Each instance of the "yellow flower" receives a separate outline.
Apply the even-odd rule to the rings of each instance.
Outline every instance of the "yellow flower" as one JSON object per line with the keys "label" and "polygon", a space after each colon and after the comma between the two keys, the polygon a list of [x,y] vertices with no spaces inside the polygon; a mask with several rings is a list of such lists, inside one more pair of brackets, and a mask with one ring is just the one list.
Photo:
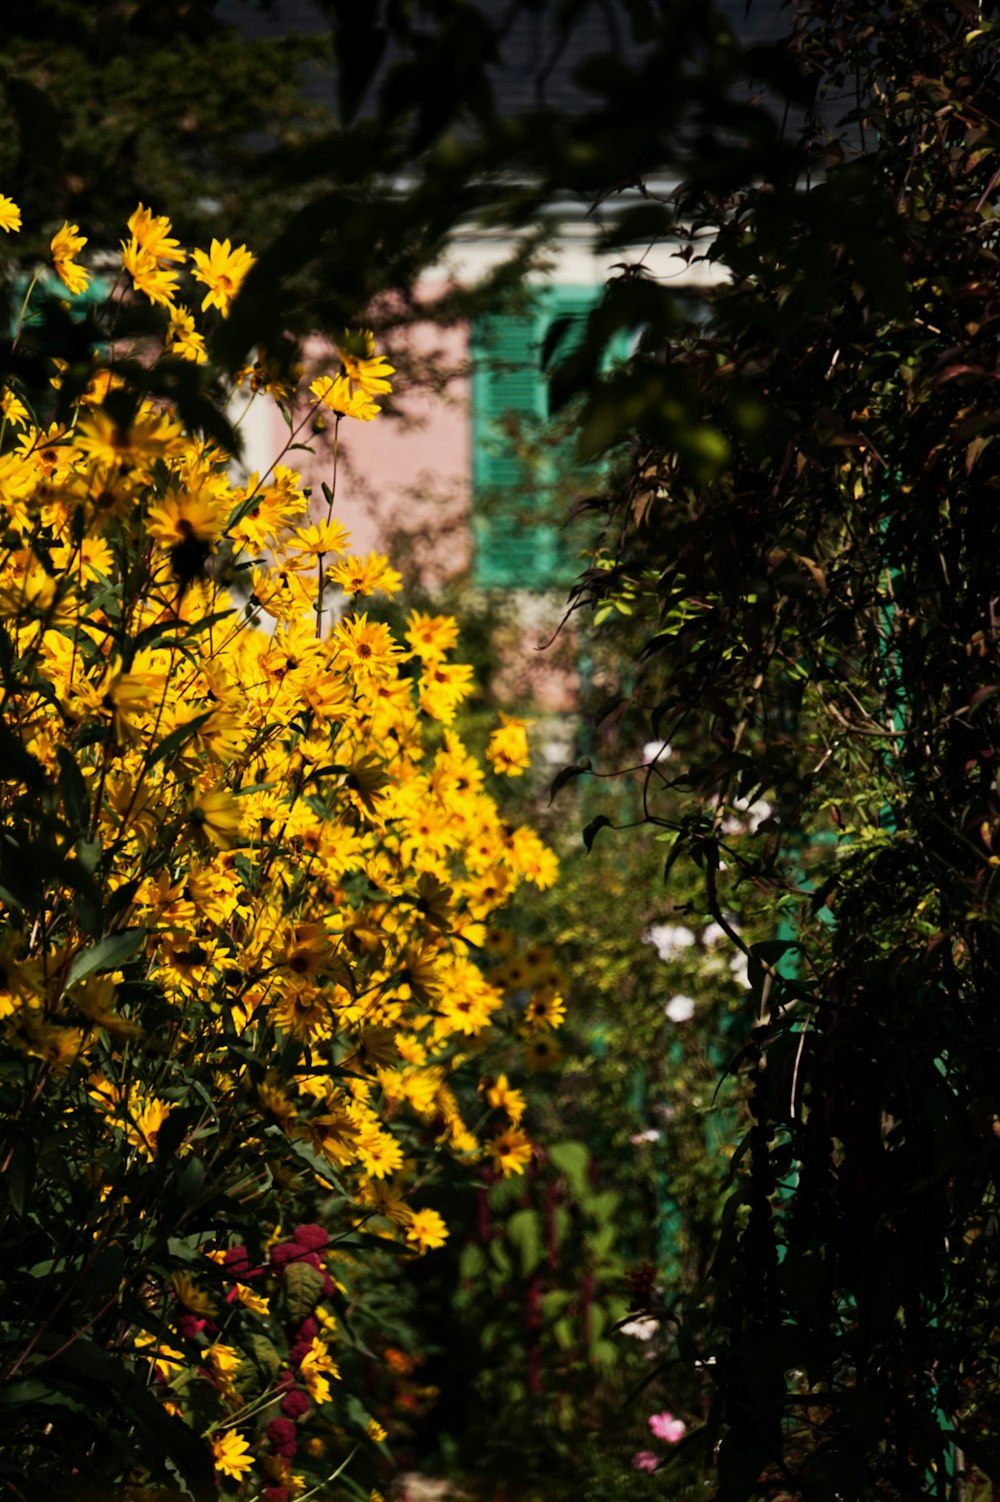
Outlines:
{"label": "yellow flower", "polygon": [[190,1274],[183,1271],[176,1271],[171,1274],[171,1282],[174,1293],[180,1303],[193,1314],[200,1317],[211,1317],[215,1315],[216,1309],[212,1299],[195,1285]]}
{"label": "yellow flower", "polygon": [[533,1145],[524,1133],[514,1128],[511,1128],[487,1144],[487,1151],[493,1159],[496,1169],[506,1177],[512,1174],[523,1174],[525,1166],[532,1160]]}
{"label": "yellow flower", "polygon": [[364,675],[376,678],[387,678],[395,675],[397,661],[402,651],[393,639],[389,628],[381,622],[369,622],[366,613],[339,622],[332,635],[338,649],[338,663]]}
{"label": "yellow flower", "polygon": [[333,1361],[326,1346],[318,1337],[314,1337],[309,1350],[303,1357],[300,1364],[300,1374],[314,1402],[319,1405],[330,1400],[331,1389],[325,1373],[337,1380],[341,1379],[339,1369]]}
{"label": "yellow flower", "polygon": [[187,823],[221,849],[229,849],[240,839],[241,815],[238,800],[227,790],[221,788],[201,794],[189,808]]}
{"label": "yellow flower", "polygon": [[207,359],[204,338],[196,329],[193,315],[182,304],[170,308],[170,323],[165,336],[165,352],[194,363],[205,363]]}
{"label": "yellow flower", "polygon": [[485,1090],[488,1103],[492,1108],[504,1110],[515,1127],[520,1121],[526,1108],[526,1104],[523,1094],[510,1086],[506,1074],[500,1074],[494,1082],[483,1081],[479,1090]]}
{"label": "yellow flower", "polygon": [[291,547],[309,559],[324,557],[328,552],[343,553],[350,536],[337,521],[327,520],[319,523],[312,523],[306,527],[297,529],[291,540]]}
{"label": "yellow flower", "polygon": [[206,1350],[205,1354],[219,1377],[224,1380],[231,1378],[239,1367],[243,1359],[241,1354],[236,1348],[217,1341]]}
{"label": "yellow flower", "polygon": [[156,1153],[159,1131],[170,1112],[169,1104],[151,1096],[141,1107],[133,1113],[126,1132],[129,1141],[139,1148],[148,1158],[153,1159]]}
{"label": "yellow flower", "polygon": [[458,633],[457,623],[452,617],[424,614],[414,610],[407,619],[406,637],[415,655],[426,661],[438,661],[457,644]]}
{"label": "yellow flower", "polygon": [[426,1250],[440,1248],[448,1237],[448,1230],[442,1218],[438,1212],[430,1208],[411,1212],[406,1234],[406,1240],[418,1248],[421,1256]]}
{"label": "yellow flower", "polygon": [[372,1418],[368,1423],[366,1431],[369,1438],[378,1443],[385,1441],[387,1437],[387,1432],[383,1426]]}
{"label": "yellow flower", "polygon": [[371,421],[380,413],[381,407],[362,392],[353,392],[346,377],[322,377],[311,382],[309,389],[315,400],[341,416],[349,416],[361,421]]}
{"label": "yellow flower", "polygon": [[87,238],[80,235],[78,226],[67,221],[52,239],[50,247],[53,265],[57,274],[72,296],[78,295],[86,289],[90,280],[90,273],[75,263],[75,257],[87,243]]}
{"label": "yellow flower", "polygon": [[177,282],[177,273],[171,269],[171,263],[184,262],[185,254],[178,241],[170,237],[171,225],[167,216],[155,216],[141,204],[127,221],[131,236],[129,242],[121,241],[123,265],[131,277],[136,290],[143,292],[154,304],[171,305]]}
{"label": "yellow flower", "polygon": [[350,557],[330,570],[330,578],[335,582],[349,595],[370,595],[378,589],[386,593],[397,593],[402,587],[402,576],[388,565],[388,559],[384,556],[371,551],[366,558]]}
{"label": "yellow flower", "polygon": [[145,294],[152,303],[170,307],[177,287],[177,273],[158,264],[155,258],[145,253],[134,238],[127,242],[121,242],[121,249],[123,266],[132,279],[135,289]]}
{"label": "yellow flower", "polygon": [[254,1462],[249,1452],[250,1448],[243,1436],[231,1429],[215,1436],[211,1440],[215,1469],[240,1481],[244,1473],[253,1467]]}
{"label": "yellow flower", "polygon": [[224,317],[228,316],[231,301],[236,295],[255,260],[245,245],[233,249],[228,238],[221,242],[213,238],[209,253],[196,249],[191,253],[196,267],[194,278],[206,285],[209,289],[201,305],[202,312],[215,305]]}
{"label": "yellow flower", "polygon": [[310,384],[310,392],[315,400],[337,413],[363,420],[373,420],[381,410],[374,397],[392,392],[388,376],[394,373],[394,368],[381,356],[373,356],[374,340],[370,330],[363,330],[346,336],[340,349],[341,369],[337,376],[319,377]]}
{"label": "yellow flower", "polygon": [[565,1002],[554,986],[542,986],[532,997],[525,1010],[525,1023],[532,1027],[546,1027],[554,1029],[560,1027],[565,1018]]}
{"label": "yellow flower", "polygon": [[487,756],[495,772],[502,775],[520,776],[530,763],[526,731],[529,722],[500,712],[501,724],[491,735],[487,748]]}
{"label": "yellow flower", "polygon": [[21,230],[21,211],[18,205],[6,195],[0,194],[0,228],[9,233],[12,230],[16,232]]}
{"label": "yellow flower", "polygon": [[557,1042],[544,1034],[539,1034],[528,1042],[525,1049],[525,1066],[534,1072],[554,1068],[561,1056],[561,1051]]}

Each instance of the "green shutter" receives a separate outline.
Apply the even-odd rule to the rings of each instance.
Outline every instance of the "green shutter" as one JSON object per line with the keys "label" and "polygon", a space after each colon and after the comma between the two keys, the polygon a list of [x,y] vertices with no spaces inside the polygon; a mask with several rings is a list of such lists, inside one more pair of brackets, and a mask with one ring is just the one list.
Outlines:
{"label": "green shutter", "polygon": [[478,587],[538,590],[568,587],[582,568],[572,540],[560,525],[574,499],[594,487],[600,466],[581,466],[573,454],[573,439],[555,443],[548,419],[548,388],[541,361],[546,337],[555,320],[569,320],[549,363],[566,355],[582,334],[585,317],[601,296],[601,287],[565,287],[540,289],[527,313],[489,315],[474,319],[470,334],[472,370],[473,511],[474,576]]}

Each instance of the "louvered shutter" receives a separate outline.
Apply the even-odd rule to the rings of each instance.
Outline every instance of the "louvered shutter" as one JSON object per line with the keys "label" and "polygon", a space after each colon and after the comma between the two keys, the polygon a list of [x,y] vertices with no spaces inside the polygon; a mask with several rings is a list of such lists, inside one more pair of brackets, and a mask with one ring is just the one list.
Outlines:
{"label": "louvered shutter", "polygon": [[537,443],[545,415],[544,386],[541,377],[542,316],[537,310],[524,314],[501,314],[478,317],[472,325],[473,531],[475,580],[480,587],[542,589],[551,583],[552,526],[539,520],[540,467]]}
{"label": "louvered shutter", "polygon": [[547,334],[557,320],[565,326],[548,363],[549,369],[582,338],[586,317],[601,295],[600,287],[557,287],[540,290],[529,313],[487,315],[474,320],[470,335],[472,364],[473,510],[474,577],[479,588],[565,589],[581,570],[574,539],[560,525],[575,500],[599,483],[601,465],[582,466],[575,458],[573,436],[555,442],[558,423],[549,424],[548,382],[541,362]]}

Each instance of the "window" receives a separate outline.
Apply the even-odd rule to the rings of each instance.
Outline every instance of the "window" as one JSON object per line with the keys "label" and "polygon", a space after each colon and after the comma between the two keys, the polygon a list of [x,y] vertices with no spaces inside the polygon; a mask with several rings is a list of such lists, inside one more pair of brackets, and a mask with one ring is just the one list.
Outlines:
{"label": "window", "polygon": [[581,335],[587,315],[603,294],[600,286],[540,288],[528,312],[486,315],[473,320],[470,336],[472,367],[472,517],[475,583],[482,588],[514,588],[536,591],[567,588],[582,569],[571,532],[561,526],[570,506],[594,486],[601,471],[598,464],[581,465],[575,457],[569,413],[551,415],[547,374],[542,362],[550,332],[560,333],[547,365],[566,355]]}

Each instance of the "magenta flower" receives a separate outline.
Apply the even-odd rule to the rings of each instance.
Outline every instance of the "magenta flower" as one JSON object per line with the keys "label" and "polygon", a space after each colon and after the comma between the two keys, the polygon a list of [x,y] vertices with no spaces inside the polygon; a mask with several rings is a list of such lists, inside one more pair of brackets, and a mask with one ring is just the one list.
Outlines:
{"label": "magenta flower", "polygon": [[656,1470],[659,1464],[659,1458],[655,1453],[648,1451],[639,1451],[634,1454],[632,1458],[632,1466],[637,1469],[648,1472]]}
{"label": "magenta flower", "polygon": [[671,1444],[676,1443],[686,1434],[686,1425],[683,1420],[676,1418],[668,1411],[649,1416],[648,1423],[652,1434],[657,1438]]}

